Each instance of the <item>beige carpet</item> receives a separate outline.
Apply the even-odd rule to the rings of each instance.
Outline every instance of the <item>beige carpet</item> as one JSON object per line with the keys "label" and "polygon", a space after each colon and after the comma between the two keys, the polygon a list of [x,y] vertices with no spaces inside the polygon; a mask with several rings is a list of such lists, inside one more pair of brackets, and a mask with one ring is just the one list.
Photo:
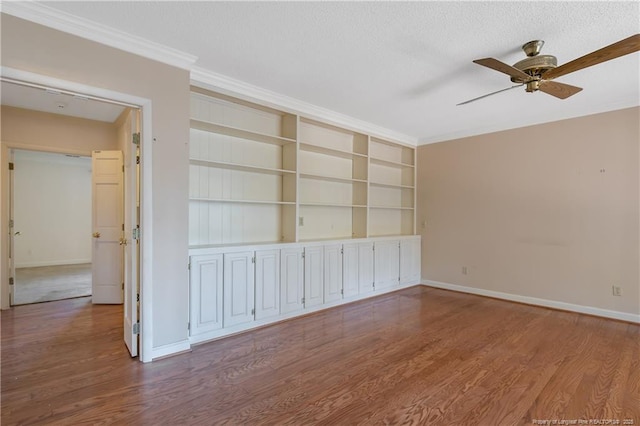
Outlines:
{"label": "beige carpet", "polygon": [[44,302],[91,295],[91,263],[85,264],[22,268],[16,269],[14,296],[14,305]]}

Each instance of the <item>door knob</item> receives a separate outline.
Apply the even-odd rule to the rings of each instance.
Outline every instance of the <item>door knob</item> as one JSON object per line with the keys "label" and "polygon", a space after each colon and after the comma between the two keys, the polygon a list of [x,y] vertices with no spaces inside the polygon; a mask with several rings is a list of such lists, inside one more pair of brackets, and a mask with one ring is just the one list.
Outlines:
{"label": "door knob", "polygon": [[120,238],[119,243],[119,245],[127,245],[127,239],[123,238]]}
{"label": "door knob", "polygon": [[101,235],[100,232],[94,232],[93,234],[93,238],[100,238]]}

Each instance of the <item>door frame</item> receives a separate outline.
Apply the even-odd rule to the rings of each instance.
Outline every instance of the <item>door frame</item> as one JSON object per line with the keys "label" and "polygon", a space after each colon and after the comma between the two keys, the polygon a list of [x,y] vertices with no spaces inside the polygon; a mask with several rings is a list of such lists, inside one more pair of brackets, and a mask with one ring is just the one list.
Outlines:
{"label": "door frame", "polygon": [[[64,80],[7,67],[0,67],[0,75],[3,80],[65,91],[95,99],[122,104],[126,106],[139,108],[141,120],[140,161],[140,210],[140,278],[139,282],[140,292],[140,350],[139,359],[143,362],[151,362],[153,353],[152,308],[153,211],[152,206],[152,147],[153,143],[152,128],[152,103],[150,99]],[[2,183],[0,192],[0,309],[9,309],[8,256],[8,179],[9,173],[8,166],[9,150],[14,148],[56,152],[74,153],[69,150],[46,146],[27,145],[8,141],[0,141],[0,174]],[[91,151],[75,152],[80,155],[91,155]],[[134,144],[128,144],[129,149],[133,149]]]}

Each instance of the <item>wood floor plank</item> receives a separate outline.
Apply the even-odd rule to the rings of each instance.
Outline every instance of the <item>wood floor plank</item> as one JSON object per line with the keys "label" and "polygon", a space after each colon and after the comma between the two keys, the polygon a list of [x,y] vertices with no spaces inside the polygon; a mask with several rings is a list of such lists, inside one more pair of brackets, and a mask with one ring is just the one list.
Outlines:
{"label": "wood floor plank", "polygon": [[536,419],[626,419],[640,425],[640,325],[551,310],[425,287],[414,287],[197,346],[191,352],[146,364],[130,358],[122,340],[122,307],[92,305],[87,298],[15,307],[1,315],[1,424],[171,424],[288,425],[327,424],[530,425]]}

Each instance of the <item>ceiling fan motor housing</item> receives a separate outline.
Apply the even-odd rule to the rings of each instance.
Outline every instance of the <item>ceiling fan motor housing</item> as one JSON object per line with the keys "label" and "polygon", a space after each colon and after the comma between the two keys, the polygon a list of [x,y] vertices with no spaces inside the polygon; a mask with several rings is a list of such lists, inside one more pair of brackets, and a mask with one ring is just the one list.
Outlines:
{"label": "ceiling fan motor housing", "polygon": [[[546,71],[557,67],[557,60],[555,56],[551,55],[538,55],[534,56],[528,57],[514,64],[513,67],[518,69],[531,76],[541,78]],[[517,77],[511,77],[511,81],[515,83],[525,83],[525,80]]]}

